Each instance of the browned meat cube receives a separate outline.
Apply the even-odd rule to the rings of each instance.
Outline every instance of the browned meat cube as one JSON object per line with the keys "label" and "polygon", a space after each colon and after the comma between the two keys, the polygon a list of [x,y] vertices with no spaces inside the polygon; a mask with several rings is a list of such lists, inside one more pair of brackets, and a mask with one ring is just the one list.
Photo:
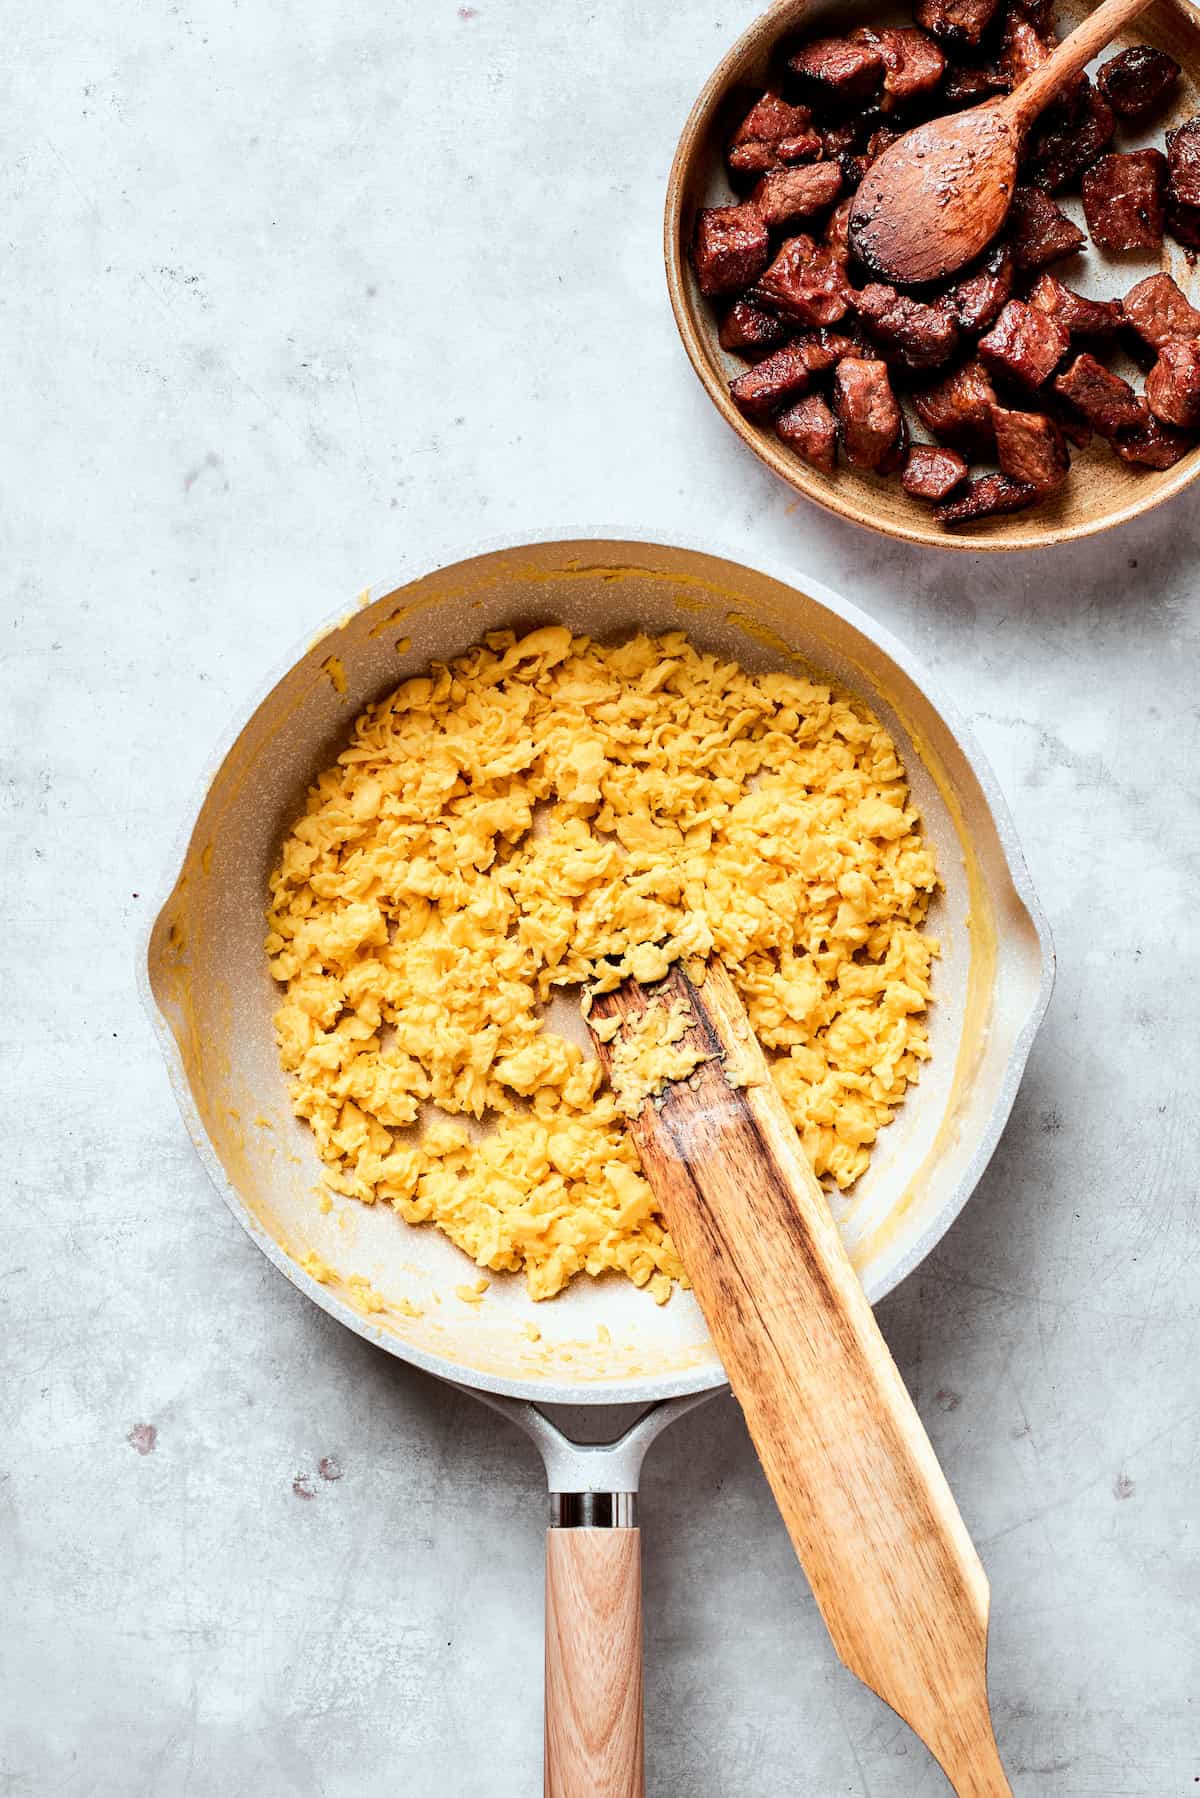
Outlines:
{"label": "browned meat cube", "polygon": [[833,409],[838,419],[847,460],[853,468],[877,471],[895,444],[902,427],[902,415],[892,389],[886,364],[880,361],[848,356],[837,364],[833,382]]}
{"label": "browned meat cube", "polygon": [[852,122],[843,119],[832,123],[823,123],[818,127],[822,142],[824,156],[829,160],[841,163],[854,149],[861,140],[861,122]]}
{"label": "browned meat cube", "polygon": [[811,113],[807,107],[791,105],[773,92],[766,92],[751,109],[733,137],[728,154],[729,167],[737,173],[757,175],[787,163],[814,160],[821,154],[821,140],[811,126]]}
{"label": "browned meat cube", "polygon": [[1027,388],[1036,389],[1047,380],[1069,348],[1069,334],[1056,319],[1014,299],[1005,306],[992,330],[979,341],[979,353],[990,369],[1008,377]]}
{"label": "browned meat cube", "polygon": [[1200,114],[1167,134],[1168,156],[1168,188],[1170,199],[1174,204],[1185,207],[1200,207]]}
{"label": "browned meat cube", "polygon": [[1145,409],[1128,382],[1108,370],[1089,353],[1083,352],[1054,382],[1055,391],[1073,405],[1102,437],[1113,438],[1123,429],[1137,426],[1142,420]]}
{"label": "browned meat cube", "polygon": [[1083,204],[1091,235],[1098,246],[1110,252],[1144,251],[1156,253],[1162,245],[1167,162],[1161,151],[1152,148],[1103,156],[1082,175]]}
{"label": "browned meat cube", "polygon": [[847,184],[853,188],[857,187],[874,161],[901,136],[902,132],[885,126],[873,129],[864,147],[858,154],[843,153],[839,159]]}
{"label": "browned meat cube", "polygon": [[946,502],[936,508],[935,516],[940,523],[949,525],[970,522],[986,517],[1013,513],[1031,505],[1041,496],[1033,485],[1016,482],[1003,474],[990,474],[973,481],[960,498]]}
{"label": "browned meat cube", "polygon": [[987,453],[994,444],[992,409],[996,401],[996,395],[986,371],[978,361],[971,361],[934,384],[914,392],[913,403],[921,422],[939,439],[959,447],[968,454]]}
{"label": "browned meat cube", "polygon": [[901,294],[891,285],[870,282],[857,296],[855,302],[859,315],[868,326],[888,359],[894,359],[913,371],[943,366],[954,354],[958,344],[958,327],[947,311]]}
{"label": "browned meat cube", "polygon": [[704,209],[698,216],[693,249],[693,260],[701,292],[708,296],[731,292],[748,285],[766,268],[770,254],[768,230],[757,210],[751,204]]}
{"label": "browned meat cube", "polygon": [[1142,279],[1126,296],[1122,307],[1124,318],[1153,349],[1160,350],[1167,341],[1176,338],[1192,338],[1200,336],[1200,312],[1192,307],[1174,279],[1163,272]]}
{"label": "browned meat cube", "polygon": [[978,46],[998,10],[999,0],[915,0],[913,15],[917,24],[940,42],[952,46]]}
{"label": "browned meat cube", "polygon": [[946,67],[946,56],[926,33],[914,27],[884,29],[859,28],[850,33],[850,41],[871,46],[881,57],[885,69],[880,107],[886,112],[933,91],[938,86]]}
{"label": "browned meat cube", "polygon": [[1038,402],[1045,408],[1047,415],[1054,418],[1070,444],[1081,449],[1087,448],[1093,436],[1092,426],[1065,399],[1051,391],[1043,390]]}
{"label": "browned meat cube", "polygon": [[1007,225],[1015,260],[1020,269],[1028,271],[1040,270],[1052,262],[1076,254],[1086,241],[1084,233],[1037,187],[1018,186],[1014,194]]}
{"label": "browned meat cube", "polygon": [[1010,87],[1015,87],[1038,69],[1048,60],[1054,46],[1054,39],[1043,36],[1021,8],[1011,7],[1005,22],[1004,41],[1000,66],[1008,78]]}
{"label": "browned meat cube", "polygon": [[903,489],[912,497],[933,501],[943,501],[966,479],[969,466],[966,460],[954,450],[932,446],[918,445],[911,449],[902,476]]}
{"label": "browned meat cube", "polygon": [[946,295],[946,304],[962,330],[972,335],[981,332],[993,323],[1011,296],[1014,272],[1014,257],[1007,243],[998,243],[989,250],[974,273],[959,281]]}
{"label": "browned meat cube", "polygon": [[1029,293],[1028,302],[1032,307],[1056,318],[1070,335],[1105,340],[1115,336],[1123,321],[1121,302],[1091,300],[1068,288],[1049,272],[1041,274]]}
{"label": "browned meat cube", "polygon": [[1182,339],[1169,342],[1163,346],[1157,362],[1147,377],[1145,394],[1150,410],[1163,422],[1188,429],[1200,429],[1200,343],[1195,339]]}
{"label": "browned meat cube", "polygon": [[1074,92],[1048,109],[1032,132],[1026,148],[1025,161],[1031,182],[1048,193],[1057,193],[1071,184],[1107,146],[1115,133],[1115,116],[1107,102],[1086,77]]}
{"label": "browned meat cube", "polygon": [[719,332],[720,347],[754,361],[783,343],[786,336],[786,329],[777,317],[745,299],[738,299],[732,304],[722,320]]}
{"label": "browned meat cube", "polygon": [[760,420],[806,392],[810,382],[810,370],[803,352],[789,343],[735,379],[730,385],[730,394],[741,411],[750,417]]}
{"label": "browned meat cube", "polygon": [[825,248],[805,234],[799,234],[786,242],[757,284],[755,296],[802,324],[812,326],[838,323],[848,309],[852,293],[844,270]]}
{"label": "browned meat cube", "polygon": [[1175,465],[1194,445],[1195,440],[1178,430],[1163,424],[1151,414],[1144,401],[1138,401],[1142,414],[1137,425],[1123,428],[1112,440],[1112,447],[1123,461],[1134,465],[1163,470]]}
{"label": "browned meat cube", "polygon": [[972,65],[951,65],[944,76],[940,97],[948,111],[975,104],[989,97],[1010,91],[1011,85],[1009,78],[995,62]]}
{"label": "browned meat cube", "polygon": [[1002,473],[1017,482],[1032,485],[1041,494],[1049,493],[1062,484],[1069,470],[1069,456],[1062,431],[1054,420],[1042,413],[1011,410],[999,405],[992,411],[998,459]]}
{"label": "browned meat cube", "polygon": [[900,428],[890,447],[885,451],[879,462],[876,472],[882,475],[889,475],[899,472],[906,463],[910,447],[910,437],[907,419],[902,408],[900,414]]}
{"label": "browned meat cube", "polygon": [[823,245],[844,269],[850,261],[848,235],[849,218],[854,204],[854,195],[847,195],[834,209],[826,225],[823,235]]}
{"label": "browned meat cube", "polygon": [[820,395],[812,394],[802,399],[782,414],[776,422],[776,430],[781,439],[807,462],[828,476],[834,473],[837,455],[837,423],[826,402]]}
{"label": "browned meat cube", "polygon": [[1100,68],[1096,78],[1098,87],[1114,111],[1123,119],[1140,124],[1147,120],[1163,106],[1173,92],[1180,78],[1180,65],[1164,52],[1145,45],[1137,45],[1113,57]]}
{"label": "browned meat cube", "polygon": [[842,102],[857,102],[871,98],[879,88],[884,72],[884,60],[875,45],[834,37],[815,39],[789,58],[787,66],[800,84],[822,100],[835,99]]}
{"label": "browned meat cube", "polygon": [[755,187],[751,198],[768,227],[780,227],[792,220],[806,219],[832,205],[841,190],[842,175],[837,163],[821,162],[779,169],[765,174]]}
{"label": "browned meat cube", "polygon": [[1200,249],[1200,207],[1184,206],[1172,201],[1168,192],[1166,215],[1166,229],[1179,243],[1191,250]]}
{"label": "browned meat cube", "polygon": [[846,356],[870,354],[870,349],[861,333],[846,320],[842,328],[822,328],[802,333],[793,339],[794,346],[802,354],[811,375],[815,377],[827,372]]}

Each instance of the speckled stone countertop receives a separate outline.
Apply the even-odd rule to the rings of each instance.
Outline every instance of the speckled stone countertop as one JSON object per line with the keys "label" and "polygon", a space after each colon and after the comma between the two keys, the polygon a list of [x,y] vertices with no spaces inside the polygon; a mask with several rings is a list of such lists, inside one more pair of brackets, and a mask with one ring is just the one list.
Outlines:
{"label": "speckled stone countertop", "polygon": [[[1011,802],[1060,953],[1058,990],[1001,1149],[961,1222],[880,1314],[991,1573],[993,1706],[1016,1791],[1031,1798],[1171,1798],[1196,1782],[1196,1001],[1198,496],[1088,546],[988,560],[905,551],[802,504],[740,449],[693,379],[668,314],[659,246],[661,197],[675,137],[695,92],[753,5],[550,7],[499,0],[275,7],[214,0],[111,10],[69,1],[14,23],[7,37],[3,201],[3,756],[4,1227],[0,1571],[4,1592],[0,1790],[14,1798],[255,1793],[260,1798],[522,1798],[540,1789],[542,1473],[527,1442],[481,1407],[384,1358],[316,1312],[259,1257],[210,1189],[182,1128],[133,986],[134,947],[197,779],[232,710],[311,623],[427,546],[547,527],[705,536],[827,579],[906,639],[969,714]],[[908,1731],[836,1665],[732,1403],[724,1398],[674,1427],[646,1468],[647,1742],[652,1794],[930,1798],[946,1786]]]}

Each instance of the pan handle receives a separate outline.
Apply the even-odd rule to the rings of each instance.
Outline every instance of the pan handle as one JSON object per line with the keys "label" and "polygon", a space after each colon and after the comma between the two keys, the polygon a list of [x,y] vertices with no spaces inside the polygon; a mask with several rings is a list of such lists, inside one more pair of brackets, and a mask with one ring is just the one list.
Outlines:
{"label": "pan handle", "polygon": [[554,1494],[555,1522],[547,1534],[546,1559],[545,1728],[545,1798],[644,1798],[642,1611],[640,1532],[631,1524],[636,1502],[634,1494]]}
{"label": "pan handle", "polygon": [[570,1432],[572,1419],[581,1430],[588,1407],[560,1408],[557,1422],[536,1405],[498,1393],[475,1391],[476,1398],[523,1428],[542,1452],[553,1506],[546,1547],[545,1798],[644,1798],[642,1610],[640,1534],[636,1526],[637,1488],[644,1454],[668,1424],[713,1396],[714,1388],[658,1402],[610,1441],[579,1441]]}

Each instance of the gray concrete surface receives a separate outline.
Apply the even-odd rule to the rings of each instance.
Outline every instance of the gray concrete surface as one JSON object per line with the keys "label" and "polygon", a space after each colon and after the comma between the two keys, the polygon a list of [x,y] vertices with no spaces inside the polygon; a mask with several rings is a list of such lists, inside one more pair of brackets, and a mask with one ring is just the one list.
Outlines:
{"label": "gray concrete surface", "polygon": [[[541,1475],[528,1445],[496,1418],[342,1334],[263,1263],[208,1187],[179,1122],[132,985],[134,944],[200,770],[230,711],[307,625],[429,543],[553,525],[705,533],[815,572],[883,618],[936,669],[973,721],[1010,797],[1061,954],[1058,992],[1001,1151],[958,1227],[881,1313],[994,1581],[992,1679],[998,1730],[1021,1798],[1179,1798],[1197,1786],[1196,1319],[1197,662],[1198,496],[1088,547],[988,561],[906,552],[819,515],[744,456],[697,387],[674,336],[660,271],[660,202],[674,138],[693,94],[754,5],[379,4],[193,0],[114,9],[63,0],[55,9],[6,9],[2,226],[3,857],[4,1141],[0,1792],[16,1795],[228,1794],[512,1798],[539,1790]],[[730,1401],[686,1419],[655,1451],[646,1475],[648,1754],[652,1794],[923,1798],[946,1787],[909,1733],[836,1665]]]}

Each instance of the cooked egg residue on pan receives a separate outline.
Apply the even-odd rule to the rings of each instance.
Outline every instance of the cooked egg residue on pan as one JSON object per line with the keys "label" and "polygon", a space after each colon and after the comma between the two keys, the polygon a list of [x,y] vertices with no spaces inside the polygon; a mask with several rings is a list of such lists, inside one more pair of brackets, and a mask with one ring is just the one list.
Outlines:
{"label": "cooked egg residue on pan", "polygon": [[[863,704],[797,672],[752,674],[672,633],[606,647],[555,624],[522,636],[498,631],[451,664],[406,681],[357,720],[348,746],[314,784],[270,880],[267,953],[284,995],[275,1023],[295,1113],[310,1125],[331,1189],[368,1204],[390,1204],[408,1224],[434,1224],[485,1270],[523,1271],[534,1298],[551,1298],[575,1276],[619,1270],[663,1302],[683,1272],[598,1059],[551,1027],[545,1009],[554,993],[611,990],[627,975],[652,984],[677,957],[693,964],[715,951],[729,968],[816,1174],[844,1189],[854,1182],[929,1051],[925,1021],[936,942],[922,930],[937,876],[892,738]],[[677,1023],[664,1013],[635,1073],[646,1092],[673,1076]]]}

